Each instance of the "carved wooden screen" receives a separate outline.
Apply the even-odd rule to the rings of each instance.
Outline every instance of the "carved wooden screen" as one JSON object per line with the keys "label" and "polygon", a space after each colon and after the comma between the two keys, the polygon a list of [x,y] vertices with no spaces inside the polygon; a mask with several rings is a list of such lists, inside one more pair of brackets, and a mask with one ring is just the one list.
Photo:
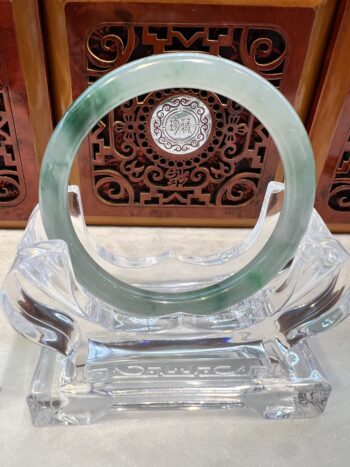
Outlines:
{"label": "carved wooden screen", "polygon": [[309,132],[316,158],[316,165],[318,182],[315,207],[333,231],[350,232],[350,68],[349,64],[350,54],[350,0],[342,0],[339,4],[328,43],[327,55],[324,61],[321,77],[309,123]]}
{"label": "carved wooden screen", "polygon": [[19,227],[24,226],[38,199],[38,166],[52,130],[52,120],[44,58],[40,19],[37,0],[0,0],[0,227]]}
{"label": "carved wooden screen", "polygon": [[349,221],[350,209],[350,127],[342,148],[335,171],[333,175],[329,194],[328,205],[334,210],[340,212],[347,212],[347,218]]}
{"label": "carved wooden screen", "polygon": [[339,230],[350,230],[350,92],[344,104],[344,105],[336,127],[325,164],[319,180],[316,198],[316,207],[319,212],[325,221],[331,224],[343,225],[344,228]]}
{"label": "carved wooden screen", "polygon": [[[111,217],[116,216],[114,222],[147,222],[162,223],[175,218],[179,224],[203,223],[209,225],[220,219],[223,224],[237,223],[237,219],[254,219],[258,214],[267,184],[275,175],[278,159],[275,149],[264,126],[247,110],[222,96],[194,89],[163,90],[133,99],[104,117],[93,129],[79,154],[79,169],[85,212],[89,216],[105,216],[106,222],[111,222]],[[109,71],[133,60],[153,54],[177,51],[197,51],[217,55],[241,63],[262,75],[278,88],[293,102],[300,78],[314,16],[313,10],[293,8],[256,8],[215,5],[142,4],[67,3],[66,10],[73,94],[74,99],[89,85]],[[185,106],[184,98],[206,109],[212,124],[205,143],[190,153],[176,152],[176,148],[168,141],[169,147],[160,144],[151,127],[153,117],[163,105]],[[183,138],[191,137],[190,123],[195,116],[189,114],[187,120],[175,122]]]}
{"label": "carved wooden screen", "polygon": [[26,190],[19,150],[14,123],[13,116],[9,94],[9,86],[6,74],[2,51],[0,49],[0,207],[8,207],[20,204],[26,196]]}
{"label": "carved wooden screen", "polygon": [[24,79],[19,59],[13,18],[12,5],[10,1],[0,1],[0,221],[1,225],[15,221],[25,221],[28,217],[37,200],[38,169],[32,142],[32,137],[29,120],[29,114]]}

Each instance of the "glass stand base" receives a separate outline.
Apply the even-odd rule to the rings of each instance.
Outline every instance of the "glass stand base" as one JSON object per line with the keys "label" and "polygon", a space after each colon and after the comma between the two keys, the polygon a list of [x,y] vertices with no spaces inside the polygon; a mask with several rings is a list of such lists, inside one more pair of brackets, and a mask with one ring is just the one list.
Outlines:
{"label": "glass stand base", "polygon": [[[308,345],[312,337],[328,330],[342,322],[350,313],[350,256],[333,236],[314,210],[308,229],[291,261],[265,286],[256,293],[227,307],[218,302],[217,311],[205,315],[181,305],[172,313],[163,315],[141,314],[145,310],[137,308],[132,312],[103,301],[82,286],[76,279],[67,245],[61,240],[48,240],[42,225],[41,214],[37,207],[30,219],[13,264],[5,280],[0,298],[0,303],[15,331],[43,348],[28,398],[34,425],[67,424],[88,424],[123,409],[222,408],[236,409],[232,413],[254,414],[267,419],[316,416],[324,410],[331,389]],[[233,243],[233,231],[205,231],[153,229],[133,234],[131,229],[116,228],[106,244],[97,243],[90,235],[84,222],[78,190],[73,186],[69,190],[72,221],[88,252],[116,277],[143,289],[164,292],[193,291],[205,286],[217,283],[245,265],[250,255],[254,255],[267,240],[278,217],[283,185],[273,182],[269,187],[257,225],[242,242]]]}
{"label": "glass stand base", "polygon": [[90,424],[106,416],[128,409],[233,409],[234,414],[257,415],[267,419],[276,419],[294,417],[312,417],[322,413],[332,390],[307,343],[302,342],[286,353],[281,352],[277,342],[271,342],[265,345],[261,342],[253,342],[242,345],[233,344],[229,336],[213,338],[168,339],[124,341],[109,343],[93,339],[89,340],[87,351],[88,355],[86,364],[73,366],[70,360],[47,348],[42,349],[37,367],[27,400],[34,425],[39,426],[59,424]]}

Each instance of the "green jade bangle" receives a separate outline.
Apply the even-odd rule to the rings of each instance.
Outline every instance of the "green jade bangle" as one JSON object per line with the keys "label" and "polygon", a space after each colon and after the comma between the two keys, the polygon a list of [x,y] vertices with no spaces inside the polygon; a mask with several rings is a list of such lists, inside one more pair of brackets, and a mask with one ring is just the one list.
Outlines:
{"label": "green jade bangle", "polygon": [[[231,306],[255,293],[270,281],[291,259],[308,225],[313,207],[315,186],[314,163],[312,149],[304,127],[291,105],[272,85],[255,73],[240,65],[218,57],[196,53],[175,53],[158,55],[132,62],[111,72],[88,88],[72,105],[58,124],[48,144],[40,174],[40,209],[46,233],[49,239],[62,239],[67,243],[77,281],[90,293],[119,310],[141,317],[158,316],[181,312],[199,315],[211,314]],[[166,88],[195,88],[217,93],[235,101],[249,110],[266,126],[279,151],[285,173],[285,193],[282,209],[276,226],[270,237],[256,257],[239,271],[218,283],[201,289],[176,293],[160,293],[146,290],[124,283],[111,275],[92,259],[80,242],[73,227],[68,210],[68,181],[74,158],[83,139],[98,121],[114,108],[136,96]]]}

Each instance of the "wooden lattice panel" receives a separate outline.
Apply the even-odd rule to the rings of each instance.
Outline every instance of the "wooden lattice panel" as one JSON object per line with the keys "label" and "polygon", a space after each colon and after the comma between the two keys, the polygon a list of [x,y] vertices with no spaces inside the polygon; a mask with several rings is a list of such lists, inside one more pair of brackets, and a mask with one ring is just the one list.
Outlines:
{"label": "wooden lattice panel", "polygon": [[316,158],[318,181],[316,197],[316,208],[325,220],[334,231],[350,232],[350,69],[349,65],[350,55],[350,0],[340,1],[340,6],[331,37],[328,55],[323,71],[324,79],[320,87],[310,130],[310,135]]}
{"label": "wooden lattice panel", "polygon": [[25,6],[20,0],[0,0],[0,226],[19,226],[24,225],[36,203],[38,199],[38,165],[52,127],[46,79],[46,71],[44,67],[39,17],[36,1],[30,0],[26,1]]}
{"label": "wooden lattice panel", "polygon": [[[96,125],[82,146],[79,156],[78,173],[86,215],[90,221],[108,223],[232,225],[248,225],[258,216],[268,182],[275,177],[278,165],[278,155],[265,127],[246,109],[222,96],[194,89],[173,90],[169,89],[137,97],[109,113]],[[283,92],[302,114],[306,113],[312,80],[309,76],[317,69],[316,57],[320,56],[330,9],[322,2],[323,28],[320,29],[320,13],[316,7],[283,7],[263,7],[236,5],[167,3],[83,2],[68,1],[65,5],[66,35],[70,68],[70,82],[62,72],[62,56],[57,51],[52,58],[56,91],[56,110],[59,118],[64,109],[64,95],[76,98],[83,90],[109,71],[136,59],[152,55],[180,51],[202,52],[220,56],[242,64],[257,72]],[[152,128],[155,113],[170,99],[179,103],[184,96],[190,99],[198,99],[203,107],[209,110],[212,125],[210,133],[204,144],[189,154],[175,153],[156,142]],[[54,47],[53,30],[64,33],[58,24],[60,9],[45,1],[52,51]],[[186,120],[176,122],[182,138],[191,137],[191,117]],[[318,30],[319,42],[316,47],[314,36]],[[311,54],[311,61],[305,60]]]}
{"label": "wooden lattice panel", "polygon": [[330,224],[335,230],[350,231],[350,92],[344,104],[344,105],[334,133],[325,163],[319,180],[316,198],[316,207],[326,222]]}
{"label": "wooden lattice panel", "polygon": [[[26,187],[24,179],[19,149],[14,122],[14,117],[9,95],[9,84],[6,75],[5,65],[3,58],[3,54],[0,49],[0,208],[15,206],[23,202],[26,196]],[[33,180],[36,182],[37,178]]]}

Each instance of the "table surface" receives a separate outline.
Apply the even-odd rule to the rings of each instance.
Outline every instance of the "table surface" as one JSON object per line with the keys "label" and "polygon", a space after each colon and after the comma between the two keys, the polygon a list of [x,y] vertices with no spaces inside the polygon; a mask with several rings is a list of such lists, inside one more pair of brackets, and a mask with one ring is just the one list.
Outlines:
{"label": "table surface", "polygon": [[[350,319],[323,335],[314,338],[312,346],[333,388],[332,393],[324,414],[318,418],[270,421],[239,417],[235,411],[219,411],[125,412],[91,426],[64,426],[37,428],[32,426],[25,400],[39,353],[39,348],[18,335],[11,329],[3,314],[0,312],[0,466],[74,466],[214,466],[219,465],[264,467],[303,465],[309,467],[318,466],[350,466],[350,344]],[[22,235],[22,231],[0,230],[0,278],[1,282],[8,270],[14,257],[16,245]],[[338,235],[339,239],[350,252],[350,235]],[[102,237],[107,235],[107,228],[93,228],[95,235]],[[245,235],[247,231],[235,229],[234,235]],[[142,235],[142,229],[133,231],[133,235]]]}

